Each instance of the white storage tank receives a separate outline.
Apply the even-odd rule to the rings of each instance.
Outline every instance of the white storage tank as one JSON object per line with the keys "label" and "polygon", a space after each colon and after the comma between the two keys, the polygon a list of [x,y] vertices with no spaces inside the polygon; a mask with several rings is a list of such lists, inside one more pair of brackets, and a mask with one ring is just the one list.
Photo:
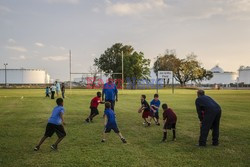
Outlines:
{"label": "white storage tank", "polygon": [[[6,72],[7,80],[7,84],[45,84],[50,83],[50,77],[48,73],[44,70],[36,69],[7,69]],[[0,84],[5,84],[5,69],[0,69]]]}
{"label": "white storage tank", "polygon": [[239,83],[250,84],[250,66],[246,66],[248,67],[241,66],[239,70]]}

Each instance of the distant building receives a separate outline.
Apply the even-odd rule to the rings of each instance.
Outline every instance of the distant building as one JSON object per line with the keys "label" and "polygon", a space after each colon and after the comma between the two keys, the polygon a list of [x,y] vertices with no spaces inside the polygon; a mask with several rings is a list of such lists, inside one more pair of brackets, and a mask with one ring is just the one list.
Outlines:
{"label": "distant building", "polygon": [[[6,72],[7,80],[7,84],[45,84],[50,83],[50,76],[45,70],[33,69],[7,69]],[[0,84],[5,84],[5,69],[0,69]]]}
{"label": "distant building", "polygon": [[250,84],[250,66],[244,67],[245,66],[241,66],[239,69],[239,82],[238,80],[239,83]]}
{"label": "distant building", "polygon": [[227,72],[222,69],[222,68],[217,65],[211,69],[212,74],[213,72],[213,76],[210,80],[206,80],[201,83],[205,84],[227,84],[236,83],[237,79],[237,73],[233,72]]}

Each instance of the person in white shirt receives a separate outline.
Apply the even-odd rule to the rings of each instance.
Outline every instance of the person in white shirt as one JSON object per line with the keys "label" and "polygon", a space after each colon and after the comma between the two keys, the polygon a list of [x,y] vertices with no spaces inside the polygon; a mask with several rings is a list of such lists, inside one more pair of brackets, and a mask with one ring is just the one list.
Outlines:
{"label": "person in white shirt", "polygon": [[54,99],[55,92],[56,90],[56,86],[54,84],[50,87],[51,91],[51,99]]}

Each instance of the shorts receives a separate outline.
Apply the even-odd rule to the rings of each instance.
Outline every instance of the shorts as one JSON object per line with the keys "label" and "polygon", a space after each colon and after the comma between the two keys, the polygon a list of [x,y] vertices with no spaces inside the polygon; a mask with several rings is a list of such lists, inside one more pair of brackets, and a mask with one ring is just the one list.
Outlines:
{"label": "shorts", "polygon": [[91,114],[89,115],[98,115],[99,113],[98,109],[95,107],[90,107],[91,111]]}
{"label": "shorts", "polygon": [[157,119],[159,119],[159,112],[155,112],[157,113],[154,113],[154,117]]}
{"label": "shorts", "polygon": [[120,133],[120,132],[117,126],[108,126],[104,128],[104,133],[110,133],[112,129],[115,133]]}
{"label": "shorts", "polygon": [[174,129],[176,128],[176,123],[167,123],[167,121],[164,125],[163,129],[171,129],[169,130]]}
{"label": "shorts", "polygon": [[59,138],[67,136],[66,135],[66,133],[63,126],[62,125],[58,125],[50,123],[48,123],[46,127],[46,130],[44,136],[49,137],[51,137],[55,132]]}
{"label": "shorts", "polygon": [[142,118],[149,118],[147,117],[151,114],[150,113],[149,111],[143,111],[142,116]]}

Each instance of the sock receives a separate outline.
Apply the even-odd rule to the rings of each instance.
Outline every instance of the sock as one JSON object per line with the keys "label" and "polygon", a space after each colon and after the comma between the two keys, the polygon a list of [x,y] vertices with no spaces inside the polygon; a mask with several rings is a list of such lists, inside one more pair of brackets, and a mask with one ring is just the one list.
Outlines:
{"label": "sock", "polygon": [[163,135],[164,135],[163,138],[165,141],[167,138],[167,132],[164,132]]}
{"label": "sock", "polygon": [[176,138],[176,134],[175,130],[171,130],[173,131],[173,138],[175,139]]}

